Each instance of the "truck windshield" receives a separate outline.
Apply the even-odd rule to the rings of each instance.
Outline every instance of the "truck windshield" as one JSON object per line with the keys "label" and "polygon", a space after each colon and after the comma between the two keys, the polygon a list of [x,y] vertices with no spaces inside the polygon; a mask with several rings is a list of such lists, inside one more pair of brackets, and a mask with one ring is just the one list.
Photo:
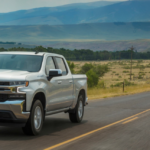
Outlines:
{"label": "truck windshield", "polygon": [[43,56],[39,56],[27,55],[23,55],[7,54],[1,54],[0,57],[0,69],[11,70],[18,70],[23,71],[34,72],[38,72],[40,70],[43,58]]}

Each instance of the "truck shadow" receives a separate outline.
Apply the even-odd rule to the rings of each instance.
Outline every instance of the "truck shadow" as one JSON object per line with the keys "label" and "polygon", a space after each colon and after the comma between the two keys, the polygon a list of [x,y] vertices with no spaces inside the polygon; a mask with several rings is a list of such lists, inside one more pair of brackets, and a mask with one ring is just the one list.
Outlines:
{"label": "truck shadow", "polygon": [[70,131],[70,128],[76,127],[80,125],[80,126],[86,123],[87,121],[85,120],[81,121],[83,122],[78,124],[76,123],[71,123],[69,119],[63,118],[53,118],[50,117],[46,118],[44,123],[43,128],[40,134],[41,135],[35,136],[26,136],[23,132],[21,128],[2,127],[0,127],[0,140],[13,141],[22,140],[26,140],[35,139],[45,135],[55,136],[55,132],[57,136],[58,132],[60,132],[66,129],[69,129]]}

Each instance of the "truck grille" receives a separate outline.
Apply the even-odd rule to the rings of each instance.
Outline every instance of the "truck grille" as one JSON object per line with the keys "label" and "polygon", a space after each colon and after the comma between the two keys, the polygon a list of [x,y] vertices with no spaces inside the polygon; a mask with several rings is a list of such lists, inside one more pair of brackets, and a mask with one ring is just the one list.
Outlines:
{"label": "truck grille", "polygon": [[9,82],[0,82],[0,85],[5,85],[9,86],[10,85]]}
{"label": "truck grille", "polygon": [[0,102],[3,102],[7,100],[8,99],[8,95],[6,94],[0,94]]}

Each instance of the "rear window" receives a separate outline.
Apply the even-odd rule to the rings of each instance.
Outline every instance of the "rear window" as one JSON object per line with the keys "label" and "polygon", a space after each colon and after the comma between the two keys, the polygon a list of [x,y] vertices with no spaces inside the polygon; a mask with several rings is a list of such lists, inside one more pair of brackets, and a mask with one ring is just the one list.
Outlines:
{"label": "rear window", "polygon": [[66,66],[63,59],[61,58],[55,57],[57,58],[55,58],[58,65],[58,68],[62,70],[62,74],[65,75],[67,75],[68,72],[67,71]]}

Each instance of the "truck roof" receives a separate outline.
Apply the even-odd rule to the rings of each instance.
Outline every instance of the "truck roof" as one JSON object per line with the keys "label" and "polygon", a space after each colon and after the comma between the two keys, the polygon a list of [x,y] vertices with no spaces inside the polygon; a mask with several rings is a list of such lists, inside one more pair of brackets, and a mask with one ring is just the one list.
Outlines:
{"label": "truck roof", "polygon": [[5,52],[0,52],[0,54],[16,54],[20,55],[18,54],[23,55],[34,55],[43,56],[44,54],[48,54],[54,56],[61,56],[62,58],[62,55],[60,55],[53,53],[41,52],[35,53],[37,52],[33,52],[19,51],[9,51]]}

